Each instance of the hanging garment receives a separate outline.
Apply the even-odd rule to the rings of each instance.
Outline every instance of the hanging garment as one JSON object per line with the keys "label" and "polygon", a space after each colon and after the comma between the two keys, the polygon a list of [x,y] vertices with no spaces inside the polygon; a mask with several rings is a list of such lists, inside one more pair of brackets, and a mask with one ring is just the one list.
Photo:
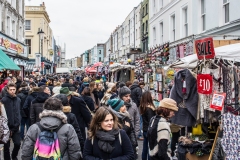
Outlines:
{"label": "hanging garment", "polygon": [[180,58],[184,58],[184,47],[185,46],[181,45],[179,47],[179,52]]}
{"label": "hanging garment", "polygon": [[240,116],[236,116],[230,113],[227,113],[223,115],[223,137],[221,141],[223,149],[226,154],[226,160],[236,160],[240,159],[240,153],[239,155],[240,147],[240,134],[239,136],[240,130]]}

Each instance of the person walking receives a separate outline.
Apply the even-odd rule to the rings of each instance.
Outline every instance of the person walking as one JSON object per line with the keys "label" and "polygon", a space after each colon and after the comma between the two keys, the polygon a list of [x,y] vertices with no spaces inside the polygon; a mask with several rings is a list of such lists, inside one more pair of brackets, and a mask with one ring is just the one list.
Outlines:
{"label": "person walking", "polygon": [[67,116],[67,120],[68,124],[71,124],[75,130],[75,131],[77,134],[78,138],[81,148],[81,149],[83,153],[84,144],[84,140],[82,136],[81,129],[80,131],[79,125],[77,121],[76,116],[72,113],[71,112],[71,108],[68,102],[67,96],[64,94],[58,94],[55,98],[59,99],[62,103],[63,107],[62,108],[63,113]]}
{"label": "person walking", "polygon": [[[138,145],[137,140],[133,126],[131,121],[131,117],[129,113],[127,112],[126,107],[124,104],[124,101],[120,99],[110,99],[109,101],[108,99],[108,104],[112,109],[114,113],[118,118],[118,121],[122,127],[122,128],[127,134],[131,142],[133,149],[134,151]],[[135,152],[135,157],[137,157],[136,153]]]}
{"label": "person walking", "polygon": [[142,89],[139,85],[139,81],[137,79],[133,81],[133,83],[130,88],[131,92],[131,97],[132,101],[137,105],[138,108],[140,106],[140,102],[142,94]]}
{"label": "person walking", "polygon": [[85,87],[83,90],[81,96],[82,94],[82,98],[91,111],[94,111],[95,109],[94,102],[91,96],[90,92],[90,88],[89,87]]}
{"label": "person walking", "polygon": [[86,133],[87,135],[87,131],[86,131],[88,128],[92,117],[90,112],[86,106],[86,105],[81,97],[76,96],[72,95],[72,92],[68,90],[70,89],[67,87],[62,87],[60,91],[60,94],[65,94],[67,96],[69,104],[71,107],[71,112],[76,116],[82,135],[84,140],[87,138]]}
{"label": "person walking", "polygon": [[96,82],[91,82],[89,87],[90,89],[90,93],[93,100],[94,101],[95,109],[99,107],[100,106],[100,102],[98,94],[97,86]]}
{"label": "person walking", "polygon": [[117,118],[110,108],[105,107],[102,107],[98,108],[91,122],[89,129],[89,135],[86,141],[85,142],[85,146],[84,150],[83,155],[84,160],[94,160],[92,159],[101,160],[113,159],[116,160],[134,160],[134,155],[130,140],[129,139],[125,131],[120,129],[119,128]]}
{"label": "person walking", "polygon": [[152,117],[156,115],[155,110],[156,110],[154,104],[153,105],[153,100],[150,92],[148,91],[147,91],[143,93],[140,103],[140,113],[142,117],[143,123],[143,138],[144,138],[143,142],[142,159],[143,160],[150,160],[150,158],[148,152],[148,141],[147,134],[149,123]]}
{"label": "person walking", "polygon": [[40,91],[37,96],[36,99],[33,100],[31,105],[30,112],[30,123],[31,125],[35,123],[40,121],[39,115],[43,110],[43,105],[46,100],[50,97],[50,92],[49,88],[45,85],[44,85],[40,87]]}
{"label": "person walking", "polygon": [[20,148],[21,142],[21,138],[19,130],[21,119],[20,109],[21,101],[16,95],[16,85],[13,83],[9,83],[7,86],[7,94],[2,98],[1,102],[4,106],[6,111],[6,113],[8,120],[8,125],[10,132],[10,136],[12,139],[14,146],[11,156],[10,155],[10,141],[9,141],[5,144],[4,145],[4,159],[7,160],[11,160],[9,159],[16,160],[17,160],[17,156]]}
{"label": "person walking", "polygon": [[161,100],[160,105],[157,109],[156,111],[157,115],[152,118],[149,123],[148,132],[147,134],[149,143],[149,153],[151,160],[171,160],[171,150],[169,146],[170,145],[171,137],[171,131],[169,122],[167,122],[169,119],[175,115],[174,112],[178,111],[177,102],[170,98],[163,98],[165,99]]}
{"label": "person walking", "polygon": [[[25,136],[22,147],[22,154],[21,159],[24,160],[33,160],[33,155],[37,153],[35,152],[34,151],[34,146],[36,145],[37,141],[39,135],[45,136],[43,131],[56,131],[59,143],[59,147],[60,147],[58,151],[60,151],[62,160],[79,160],[81,157],[81,148],[78,139],[77,135],[72,125],[67,123],[67,119],[66,115],[62,112],[62,103],[59,99],[55,98],[49,98],[44,104],[42,114],[41,112],[39,116],[41,120],[40,120],[39,124],[33,124],[29,129],[26,136]],[[45,138],[45,142],[49,141]],[[41,152],[40,149],[39,152]],[[45,146],[40,146],[43,147]]]}
{"label": "person walking", "polygon": [[28,96],[29,89],[27,83],[24,82],[20,85],[19,92],[17,95],[17,97],[19,97],[21,101],[20,108],[21,106],[20,110],[21,116],[21,128],[20,126],[21,139],[23,140],[24,137],[25,125],[28,130],[29,126],[29,114],[26,112],[25,111],[23,107],[24,107],[24,104]]}

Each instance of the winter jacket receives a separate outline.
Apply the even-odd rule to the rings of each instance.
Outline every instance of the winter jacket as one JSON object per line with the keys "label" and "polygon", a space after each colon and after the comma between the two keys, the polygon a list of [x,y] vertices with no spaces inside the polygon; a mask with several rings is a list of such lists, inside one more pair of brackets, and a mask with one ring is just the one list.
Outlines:
{"label": "winter jacket", "polygon": [[62,87],[68,87],[69,88],[74,86],[70,83],[68,82],[67,82],[66,82],[62,84]]}
{"label": "winter jacket", "polygon": [[94,103],[93,99],[89,96],[87,96],[83,95],[82,98],[85,102],[91,111],[93,111],[95,109],[94,104]]}
{"label": "winter jacket", "polygon": [[3,88],[7,85],[8,81],[9,80],[5,80],[0,86],[0,92],[1,92]]}
{"label": "winter jacket", "polygon": [[[174,79],[174,85],[172,89],[171,88],[170,98],[171,98],[177,102],[178,106],[178,112],[176,112],[174,117],[171,118],[171,122],[178,125],[191,127],[195,125],[196,123],[198,108],[198,100],[197,83],[196,79],[191,73],[188,69],[184,69],[177,72]],[[185,78],[186,84],[186,94],[183,94],[182,90],[183,88],[183,83],[182,79]],[[184,104],[183,102],[184,99]]]}
{"label": "winter jacket", "polygon": [[93,99],[95,107],[95,109],[99,107],[100,105],[100,100],[98,96],[98,92],[99,91],[95,90],[91,93],[91,98]]}
{"label": "winter jacket", "polygon": [[148,106],[148,108],[147,106],[144,114],[142,114],[143,128],[143,132],[147,132],[148,130],[149,123],[152,117],[156,115],[154,106]]}
{"label": "winter jacket", "polygon": [[37,98],[32,101],[32,104],[30,110],[30,123],[31,121],[30,125],[31,125],[35,123],[40,121],[39,115],[43,110],[43,105],[45,101],[49,98],[49,95],[48,94],[43,92],[39,92]]}
{"label": "winter jacket", "polygon": [[102,90],[98,91],[98,97],[100,101],[101,101],[104,96],[104,94],[105,90]]}
{"label": "winter jacket", "polygon": [[121,142],[120,144],[120,140],[118,135],[113,143],[113,147],[115,147],[115,149],[109,154],[101,150],[98,145],[98,141],[99,141],[97,137],[94,137],[93,141],[93,145],[92,142],[92,140],[88,139],[85,142],[84,150],[83,155],[84,160],[125,160],[133,160],[135,159],[134,154],[131,143],[125,131],[124,130],[120,130],[121,138]]}
{"label": "winter jacket", "polygon": [[87,108],[82,98],[80,97],[75,96],[71,95],[71,97],[69,101],[69,103],[71,107],[72,113],[75,114],[76,117],[81,131],[82,135],[84,139],[85,140],[87,136],[86,137],[86,133],[85,129],[87,129],[90,123],[91,119],[91,114]]}
{"label": "winter jacket", "polygon": [[16,90],[18,91],[22,83],[22,80],[17,80],[16,84],[15,82],[16,86]]}
{"label": "winter jacket", "polygon": [[26,114],[23,108],[25,102],[27,97],[28,97],[28,94],[29,90],[24,88],[20,91],[21,92],[17,94],[17,97],[19,97],[21,101],[20,108],[21,117],[23,117],[27,118],[28,116],[28,114]]}
{"label": "winter jacket", "polygon": [[138,84],[132,83],[134,84],[130,87],[131,93],[131,99],[132,99],[135,104],[136,102],[137,107],[141,106],[140,105],[140,101],[142,96],[142,90]]}
{"label": "winter jacket", "polygon": [[67,117],[67,120],[68,124],[71,124],[75,130],[76,134],[77,134],[78,138],[82,151],[83,151],[84,145],[84,140],[82,136],[81,131],[79,127],[79,125],[77,121],[76,116],[72,113],[71,112],[71,107],[69,106],[63,106],[63,109],[62,110]]}
{"label": "winter jacket", "polygon": [[29,94],[26,99],[24,103],[23,108],[24,112],[26,113],[29,118],[30,116],[30,108],[33,100],[37,97],[39,90],[38,88],[33,88],[29,93]]}
{"label": "winter jacket", "polygon": [[8,122],[9,130],[14,132],[19,131],[20,121],[21,121],[20,106],[21,102],[20,97],[19,99],[16,95],[12,96],[7,93],[5,97],[3,97],[2,101],[1,99],[1,103],[4,105],[8,119]]}
{"label": "winter jacket", "polygon": [[[170,132],[171,134],[170,125],[166,120],[166,119],[157,115],[160,119],[159,120],[158,125],[155,131],[158,133],[152,133],[152,135],[148,135],[149,137],[148,136],[149,142],[148,140],[149,146],[149,155],[151,159],[152,160],[170,160],[171,155],[171,151],[168,146],[170,145],[171,137]],[[157,140],[156,146],[154,146],[153,141]],[[157,137],[153,136],[156,135],[157,135]]]}
{"label": "winter jacket", "polygon": [[[127,134],[130,140],[133,147],[134,148],[136,148],[138,145],[137,139],[135,133],[135,131],[132,124],[131,119],[131,118],[128,112],[124,113],[121,113],[116,111],[112,109],[112,110],[118,118],[118,122],[121,124],[122,128]],[[125,126],[125,122],[127,122],[131,125],[130,126],[129,128],[126,124]]]}
{"label": "winter jacket", "polygon": [[131,121],[135,130],[136,137],[139,133],[140,131],[140,116],[139,111],[135,103],[130,100],[130,102],[131,106],[126,106],[127,108],[128,113],[131,115]]}
{"label": "winter jacket", "polygon": [[[62,155],[63,153],[63,160],[76,160],[80,159],[81,151],[77,135],[72,125],[68,124],[64,124],[58,131],[57,133],[60,146],[60,151]],[[63,123],[67,123],[67,118],[65,114],[61,111],[57,111],[45,110],[39,115],[41,119],[40,124],[44,129],[48,130],[52,130],[56,129]],[[41,131],[36,123],[29,128],[22,145],[22,154],[21,159],[26,160],[32,160],[32,156],[34,151],[34,146],[39,135]]]}
{"label": "winter jacket", "polygon": [[79,87],[78,92],[80,95],[85,87],[89,87],[89,83],[87,82],[83,82],[81,86]]}

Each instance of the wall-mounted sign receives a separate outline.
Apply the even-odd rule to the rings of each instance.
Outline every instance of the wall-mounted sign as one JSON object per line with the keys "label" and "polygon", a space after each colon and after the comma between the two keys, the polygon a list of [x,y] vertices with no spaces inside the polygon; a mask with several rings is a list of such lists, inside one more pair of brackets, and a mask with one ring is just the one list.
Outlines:
{"label": "wall-mounted sign", "polygon": [[7,50],[10,49],[17,52],[18,54],[23,53],[24,53],[24,49],[23,45],[17,43],[15,44],[9,41],[8,39],[0,38],[0,45],[6,48]]}
{"label": "wall-mounted sign", "polygon": [[8,39],[4,39],[3,42],[4,45],[6,49],[9,49],[11,47],[11,43]]}
{"label": "wall-mounted sign", "polygon": [[23,46],[19,44],[16,44],[17,53],[19,53],[17,54],[23,53]]}
{"label": "wall-mounted sign", "polygon": [[212,37],[208,37],[210,38],[199,39],[201,40],[195,40],[195,46],[197,54],[198,59],[200,60],[205,58],[206,59],[210,59],[214,58],[215,54],[214,48],[213,41]]}

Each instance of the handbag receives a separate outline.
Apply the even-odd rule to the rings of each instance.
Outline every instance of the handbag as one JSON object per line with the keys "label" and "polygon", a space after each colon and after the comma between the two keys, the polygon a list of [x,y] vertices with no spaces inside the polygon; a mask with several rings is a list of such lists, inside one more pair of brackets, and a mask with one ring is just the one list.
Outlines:
{"label": "handbag", "polygon": [[85,102],[86,107],[89,111],[92,117],[93,117],[95,113],[89,109],[89,108],[85,101],[83,99],[84,104]]}

